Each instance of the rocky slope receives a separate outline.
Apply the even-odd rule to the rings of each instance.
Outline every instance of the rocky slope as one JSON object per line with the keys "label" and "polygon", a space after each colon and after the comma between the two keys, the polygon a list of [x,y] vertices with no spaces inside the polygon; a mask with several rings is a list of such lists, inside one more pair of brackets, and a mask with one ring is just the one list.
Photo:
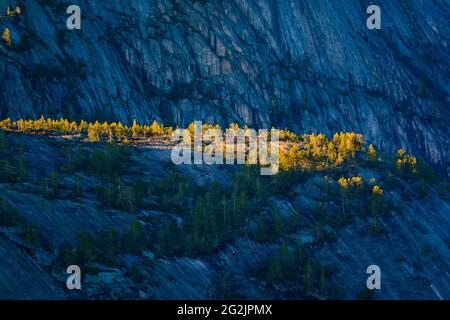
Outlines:
{"label": "rocky slope", "polygon": [[226,123],[237,121],[255,127],[287,127],[297,132],[318,131],[328,133],[344,130],[361,132],[382,151],[390,152],[403,146],[421,157],[429,160],[445,172],[448,166],[450,108],[449,103],[449,3],[445,0],[419,1],[381,0],[376,3],[382,7],[382,29],[374,32],[366,28],[366,9],[370,1],[338,1],[330,0],[308,1],[237,0],[227,1],[163,0],[69,1],[82,7],[82,31],[69,31],[66,27],[67,1],[12,0],[22,7],[22,15],[0,20],[0,30],[11,29],[12,47],[0,43],[0,115],[14,117],[63,116],[96,120],[113,119],[129,123],[135,118],[142,122],[154,119],[184,126],[193,120]]}
{"label": "rocky slope", "polygon": [[[330,218],[337,216],[341,209],[339,193],[334,190],[333,184],[327,185],[324,173],[313,174],[294,182],[289,192],[269,194],[267,205],[258,209],[261,216],[270,215],[271,208],[277,208],[283,222],[298,214],[300,225],[276,239],[268,241],[256,241],[252,235],[259,217],[251,214],[246,217],[243,231],[211,253],[196,255],[155,253],[162,219],[172,219],[182,224],[186,217],[171,209],[163,211],[160,203],[154,203],[133,213],[106,208],[97,195],[96,187],[102,184],[102,180],[83,168],[73,173],[65,173],[59,169],[66,163],[65,151],[67,146],[75,147],[80,143],[54,138],[20,134],[7,134],[8,151],[15,157],[20,149],[24,150],[23,157],[29,167],[27,177],[20,182],[0,182],[1,197],[20,214],[21,219],[33,224],[42,236],[44,245],[32,245],[21,237],[21,227],[0,227],[0,299],[80,298],[93,299],[213,299],[226,297],[260,299],[325,298],[351,299],[365,297],[360,293],[365,287],[367,277],[366,268],[374,263],[382,269],[382,289],[374,293],[376,299],[450,299],[450,260],[449,215],[450,209],[448,189],[438,191],[434,184],[427,185],[427,192],[418,192],[417,182],[396,178],[389,183],[382,165],[375,168],[363,164],[346,168],[345,175],[359,174],[366,181],[375,177],[384,188],[386,201],[392,203],[387,213],[380,215],[379,226],[382,231],[370,232],[370,218],[363,210],[352,213],[350,222],[341,226],[325,225],[319,232],[334,236],[325,240],[317,238],[317,216],[315,212],[318,202],[323,203]],[[94,234],[111,227],[123,233],[134,218],[140,222],[152,243],[140,253],[117,253],[115,266],[96,263],[93,268],[84,273],[82,291],[75,293],[65,289],[65,267],[57,265],[55,260],[63,243],[75,244],[80,230]],[[312,256],[331,270],[327,294],[303,293],[297,279],[272,285],[266,278],[268,260],[280,251],[281,239],[291,251],[296,242],[310,247]],[[167,147],[148,144],[132,150],[127,176],[137,174],[148,183],[159,180],[174,170]],[[229,184],[240,170],[236,166],[178,166],[176,171],[193,179],[197,190],[202,187],[211,188],[213,182],[223,185]],[[43,181],[54,169],[59,171],[59,189],[57,197],[49,197],[45,194]],[[83,143],[86,152],[103,147],[95,144]],[[78,196],[71,193],[77,176],[80,182]],[[227,275],[228,295],[224,295],[222,285],[223,275]],[[301,270],[304,261],[300,260],[293,270]],[[352,201],[357,202],[359,198],[355,196]],[[272,224],[269,229],[277,228]]]}

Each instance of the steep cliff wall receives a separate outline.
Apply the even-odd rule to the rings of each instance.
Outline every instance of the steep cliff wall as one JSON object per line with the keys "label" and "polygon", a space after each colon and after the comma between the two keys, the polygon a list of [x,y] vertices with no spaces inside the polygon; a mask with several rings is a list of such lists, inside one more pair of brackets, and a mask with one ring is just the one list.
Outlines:
{"label": "steep cliff wall", "polygon": [[[412,1],[389,0],[377,1],[382,9],[382,29],[375,31],[366,29],[366,11],[369,1],[350,0],[346,1],[325,0],[311,1],[240,0],[222,1],[167,0],[63,1],[24,0],[16,1],[22,8],[22,15],[0,21],[1,31],[7,27],[11,30],[12,47],[0,43],[0,109],[2,117],[66,116],[71,118],[112,119],[128,122],[135,118],[141,121],[159,120],[184,126],[193,120],[213,121],[223,123],[236,121],[256,127],[279,126],[298,131],[319,131],[329,133],[342,130],[354,130],[365,134],[368,140],[388,152],[403,146],[445,170],[448,166],[450,108],[449,103],[449,2],[444,0]],[[79,3],[82,10],[82,29],[77,31],[66,30],[67,5]]]}
{"label": "steep cliff wall", "polygon": [[[3,226],[0,218],[0,299],[49,299],[72,298],[101,299],[219,299],[223,293],[221,288],[224,275],[230,276],[228,285],[233,298],[268,299],[293,299],[318,297],[302,292],[300,279],[279,283],[273,287],[267,279],[268,260],[279,253],[282,240],[290,245],[294,257],[294,243],[310,245],[314,255],[322,265],[331,268],[327,298],[340,299],[355,299],[366,284],[368,265],[376,264],[382,269],[382,290],[376,290],[375,299],[450,299],[450,235],[450,205],[448,189],[439,191],[434,186],[428,185],[426,194],[417,192],[417,183],[396,178],[389,184],[384,180],[387,176],[384,170],[358,166],[350,175],[358,174],[368,181],[373,176],[383,187],[386,196],[383,201],[395,203],[389,211],[377,215],[381,230],[377,232],[370,231],[372,216],[356,205],[362,199],[356,195],[350,199],[349,220],[342,227],[329,222],[321,228],[317,212],[317,204],[324,203],[328,217],[336,217],[341,211],[340,195],[335,181],[324,188],[323,173],[318,173],[298,181],[284,194],[271,194],[266,205],[261,207],[256,215],[247,214],[241,233],[209,253],[191,256],[185,252],[175,255],[159,250],[160,234],[164,220],[173,219],[183,224],[190,218],[175,209],[163,209],[153,190],[147,199],[151,204],[132,213],[104,206],[96,190],[102,187],[102,178],[88,174],[90,163],[85,163],[86,170],[73,173],[59,172],[59,190],[57,199],[45,195],[43,180],[56,168],[62,167],[66,162],[64,154],[68,147],[83,147],[86,155],[103,146],[55,138],[8,134],[7,142],[13,155],[21,147],[24,151],[23,158],[29,166],[29,176],[19,183],[0,183],[0,211],[2,198],[42,235],[43,240],[37,244],[26,240],[19,226]],[[117,253],[114,264],[95,263],[92,268],[84,270],[83,291],[74,294],[65,288],[66,264],[59,265],[57,257],[64,243],[73,245],[77,242],[81,231],[97,234],[111,227],[123,234],[135,218],[141,223],[149,240],[142,253]],[[171,165],[170,149],[146,146],[131,149],[131,160],[124,181],[131,180],[133,172],[148,183],[158,181],[174,171]],[[185,165],[176,168],[182,176],[192,178],[200,195],[202,186],[209,189],[232,182],[241,170],[232,166]],[[284,223],[298,213],[300,225],[274,241],[256,241],[252,235],[261,216],[271,216],[270,209],[277,207]],[[321,231],[335,236],[321,241],[317,235],[318,225]],[[306,256],[294,266],[295,272],[302,272]],[[75,197],[72,190],[77,177],[79,192]],[[100,257],[102,253],[96,250],[96,255]],[[275,222],[269,229],[276,229]]]}

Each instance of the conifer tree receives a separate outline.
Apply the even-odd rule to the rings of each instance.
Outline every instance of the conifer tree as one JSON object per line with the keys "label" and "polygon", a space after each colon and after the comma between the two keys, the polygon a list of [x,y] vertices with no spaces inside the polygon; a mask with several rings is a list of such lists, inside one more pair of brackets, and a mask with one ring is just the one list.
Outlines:
{"label": "conifer tree", "polygon": [[281,280],[282,276],[282,272],[280,263],[276,258],[272,257],[269,262],[268,276],[268,280],[273,284],[276,283]]}
{"label": "conifer tree", "polygon": [[3,33],[2,37],[5,42],[5,44],[9,47],[13,46],[12,45],[11,37],[9,28],[5,28]]}
{"label": "conifer tree", "polygon": [[287,277],[290,275],[292,267],[292,262],[290,252],[288,248],[287,243],[283,240],[281,244],[279,254],[280,258],[280,262],[282,270],[283,277]]}
{"label": "conifer tree", "polygon": [[20,148],[19,155],[17,162],[17,171],[19,179],[21,180],[25,179],[28,174],[28,166],[24,156],[24,152],[23,148],[24,147]]}
{"label": "conifer tree", "polygon": [[51,197],[55,197],[57,195],[59,187],[59,178],[58,173],[54,170],[52,170],[48,178],[48,179],[45,180],[46,192],[47,196]]}
{"label": "conifer tree", "polygon": [[367,156],[368,160],[372,162],[378,161],[377,160],[378,156],[375,147],[371,144],[370,144],[368,149]]}
{"label": "conifer tree", "polygon": [[268,240],[267,237],[267,235],[266,222],[263,214],[260,214],[258,220],[258,222],[255,235],[256,240],[259,241],[263,242]]}
{"label": "conifer tree", "polygon": [[95,251],[95,240],[93,236],[89,232],[85,231],[81,231],[77,236],[78,245],[77,247],[80,258],[81,261],[83,266],[90,267],[90,265],[94,262],[96,258]]}
{"label": "conifer tree", "polygon": [[144,243],[145,237],[144,230],[141,224],[137,220],[133,220],[130,224],[127,232],[125,233],[124,238],[124,242],[125,248],[126,250],[135,254],[140,254],[142,250]]}
{"label": "conifer tree", "polygon": [[304,268],[303,285],[303,290],[306,292],[312,292],[314,289],[315,276],[315,272],[313,262],[309,259],[308,259],[305,264]]}
{"label": "conifer tree", "polygon": [[326,269],[322,267],[320,271],[319,287],[320,289],[321,294],[324,295],[327,293],[327,276]]}

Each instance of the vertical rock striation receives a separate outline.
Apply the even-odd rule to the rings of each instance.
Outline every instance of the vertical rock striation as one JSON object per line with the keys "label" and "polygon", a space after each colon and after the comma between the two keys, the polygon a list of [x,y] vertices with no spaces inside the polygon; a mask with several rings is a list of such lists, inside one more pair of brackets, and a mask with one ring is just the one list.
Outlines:
{"label": "vertical rock striation", "polygon": [[255,127],[287,127],[297,132],[354,130],[363,133],[371,143],[388,153],[402,146],[445,170],[449,164],[449,127],[450,118],[448,73],[449,67],[449,6],[446,0],[421,1],[379,0],[382,11],[382,30],[366,29],[366,11],[369,1],[346,1],[324,0],[313,1],[235,0],[228,1],[162,0],[70,1],[79,4],[82,10],[82,31],[69,31],[66,27],[66,1],[23,0],[17,2],[23,8],[21,16],[0,20],[0,29],[11,29],[12,47],[0,43],[0,112],[2,117],[37,117],[41,115],[102,120],[118,120],[129,123],[135,118],[142,122],[154,119],[183,126],[194,120],[212,121],[223,124],[235,121]]}

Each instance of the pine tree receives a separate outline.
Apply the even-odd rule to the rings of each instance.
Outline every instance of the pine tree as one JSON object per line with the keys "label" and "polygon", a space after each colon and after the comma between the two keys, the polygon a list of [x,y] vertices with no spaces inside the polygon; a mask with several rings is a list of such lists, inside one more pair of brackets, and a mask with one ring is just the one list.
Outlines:
{"label": "pine tree", "polygon": [[228,203],[227,199],[225,195],[224,196],[223,194],[221,203],[222,205],[222,219],[224,227],[223,226],[224,232],[228,232],[226,231],[230,230],[230,221],[228,211]]}
{"label": "pine tree", "polygon": [[315,220],[321,223],[321,224],[325,224],[326,220],[326,212],[324,206],[322,202],[318,202],[315,207],[314,210],[314,216]]}
{"label": "pine tree", "polygon": [[8,5],[6,12],[6,16],[11,17],[12,17],[16,14],[15,13]]}
{"label": "pine tree", "polygon": [[20,225],[20,214],[2,197],[0,197],[0,225],[9,227],[18,226]]}
{"label": "pine tree", "polygon": [[48,179],[45,180],[46,192],[47,196],[51,197],[55,197],[57,195],[59,187],[59,178],[58,173],[54,170],[53,169],[48,178]]}
{"label": "pine tree", "polygon": [[0,181],[3,182],[8,182],[12,181],[12,169],[10,163],[8,159],[3,159],[5,160],[0,160]]}
{"label": "pine tree", "polygon": [[135,254],[140,254],[142,250],[144,243],[145,238],[144,231],[144,230],[141,224],[137,220],[133,220],[130,224],[128,230],[125,235],[125,249]]}
{"label": "pine tree", "polygon": [[170,221],[165,221],[163,225],[158,234],[159,246],[162,252],[166,254],[171,254],[169,253],[173,250],[174,242],[173,236],[174,234],[174,227],[172,222]]}
{"label": "pine tree", "polygon": [[217,228],[217,224],[215,216],[212,209],[208,206],[206,201],[201,194],[197,199],[195,207],[193,211],[192,224],[193,222],[192,232],[194,244],[194,248],[199,252],[211,252],[216,245],[218,240]]}
{"label": "pine tree", "polygon": [[383,198],[384,192],[382,188],[381,189],[378,185],[374,185],[376,186],[373,186],[372,191],[371,193],[372,197],[369,204],[369,212],[372,216],[377,217],[379,214],[384,213],[386,208],[384,203],[385,201]]}
{"label": "pine tree", "polygon": [[280,263],[276,258],[272,257],[270,260],[269,264],[268,275],[268,279],[272,284],[276,283],[281,280],[282,276],[282,271]]}
{"label": "pine tree", "polygon": [[95,251],[95,240],[93,236],[89,232],[85,231],[81,231],[78,235],[77,237],[78,243],[77,249],[80,256],[81,261],[83,265],[84,266],[88,267],[94,262],[96,258]]}
{"label": "pine tree", "polygon": [[304,265],[304,261],[306,256],[304,245],[300,244],[296,244],[294,251],[294,260],[296,267],[301,269]]}
{"label": "pine tree", "polygon": [[135,212],[137,209],[137,205],[135,195],[133,190],[134,189],[129,186],[125,185],[121,185],[121,186],[118,193],[118,207],[123,210],[130,212]]}
{"label": "pine tree", "polygon": [[131,129],[132,133],[132,137],[135,138],[139,136],[139,128],[136,122],[136,119],[134,119],[133,124]]}
{"label": "pine tree", "polygon": [[263,242],[268,240],[267,237],[266,222],[263,214],[262,213],[259,217],[256,231],[255,236],[256,240],[259,241]]}
{"label": "pine tree", "polygon": [[229,276],[225,274],[223,275],[222,276],[220,286],[220,293],[222,298],[226,299],[230,299],[232,296],[231,287],[229,277]]}
{"label": "pine tree", "polygon": [[2,130],[0,130],[0,156],[4,156],[6,154],[7,148],[7,143],[4,131]]}
{"label": "pine tree", "polygon": [[78,176],[76,176],[75,179],[72,189],[73,193],[75,196],[79,196],[81,194],[80,177]]}
{"label": "pine tree", "polygon": [[368,150],[367,156],[368,160],[372,162],[377,161],[378,156],[375,147],[371,144],[370,143]]}
{"label": "pine tree", "polygon": [[39,247],[42,243],[41,235],[39,233],[37,227],[30,223],[28,223],[23,227],[23,231],[22,236],[25,242],[29,244],[34,247]]}
{"label": "pine tree", "polygon": [[280,258],[280,262],[283,275],[283,277],[287,277],[291,274],[292,266],[292,262],[290,253],[287,245],[285,241],[283,240],[281,244],[279,254]]}
{"label": "pine tree", "polygon": [[256,178],[255,193],[255,199],[260,202],[262,202],[265,200],[266,196],[266,191],[259,177]]}
{"label": "pine tree", "polygon": [[338,183],[340,187],[341,200],[342,208],[342,214],[345,215],[346,213],[346,200],[349,186],[349,182],[348,181],[345,177],[341,177],[338,181]]}
{"label": "pine tree", "polygon": [[405,178],[411,178],[417,171],[417,160],[415,157],[408,155],[404,149],[399,149],[397,153],[396,164],[398,170],[401,176]]}
{"label": "pine tree", "polygon": [[96,142],[100,141],[100,132],[99,123],[97,122],[94,124],[89,125],[88,130],[88,140],[93,141],[91,142]]}
{"label": "pine tree", "polygon": [[121,246],[119,233],[113,228],[108,228],[108,229],[100,233],[98,237],[96,242],[96,246],[98,250],[102,255],[101,257],[103,261],[102,262],[110,265],[114,264],[115,258],[120,252]]}
{"label": "pine tree", "polygon": [[24,149],[22,145],[19,150],[19,156],[17,162],[17,171],[19,179],[20,180],[22,180],[26,178],[28,174],[28,166],[24,156]]}
{"label": "pine tree", "polygon": [[163,127],[159,125],[157,121],[155,120],[150,127],[150,130],[151,134],[156,135],[161,135],[165,132],[164,131]]}
{"label": "pine tree", "polygon": [[8,47],[11,47],[12,45],[11,37],[9,28],[5,28],[3,33],[2,37]]}
{"label": "pine tree", "polygon": [[309,258],[306,263],[304,268],[303,285],[303,290],[306,292],[312,292],[314,289],[315,276],[315,272],[313,262]]}
{"label": "pine tree", "polygon": [[321,268],[320,274],[319,285],[320,291],[322,295],[325,295],[327,292],[327,275],[326,270],[325,268]]}
{"label": "pine tree", "polygon": [[272,226],[273,237],[274,239],[278,238],[282,235],[283,231],[283,225],[282,221],[281,216],[277,207],[274,207],[272,210],[273,228]]}

